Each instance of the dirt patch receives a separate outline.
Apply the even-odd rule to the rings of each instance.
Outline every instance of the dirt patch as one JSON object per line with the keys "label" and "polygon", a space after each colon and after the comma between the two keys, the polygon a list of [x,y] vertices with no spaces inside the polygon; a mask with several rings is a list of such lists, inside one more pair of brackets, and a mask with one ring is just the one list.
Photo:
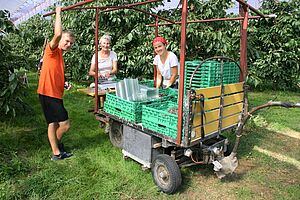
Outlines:
{"label": "dirt patch", "polygon": [[[273,192],[268,186],[263,183],[254,182],[254,180],[248,177],[248,173],[254,171],[259,170],[259,165],[256,164],[254,160],[249,159],[239,160],[239,165],[235,172],[235,173],[220,180],[214,174],[210,173],[206,174],[200,173],[196,173],[188,177],[190,184],[185,188],[187,189],[180,194],[180,199],[194,200],[211,199],[233,200],[237,199],[241,199],[245,196],[243,196],[243,190],[251,194],[246,197],[253,197],[253,199],[274,199]],[[291,182],[294,183],[295,180]]]}

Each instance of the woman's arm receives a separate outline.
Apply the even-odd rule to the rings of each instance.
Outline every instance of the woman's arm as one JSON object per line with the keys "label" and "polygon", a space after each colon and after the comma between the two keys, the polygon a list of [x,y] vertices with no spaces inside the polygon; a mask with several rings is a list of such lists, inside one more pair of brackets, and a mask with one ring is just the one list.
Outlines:
{"label": "woman's arm", "polygon": [[110,75],[118,74],[117,73],[118,70],[117,65],[117,61],[113,61],[112,72],[111,70]]}
{"label": "woman's arm", "polygon": [[112,69],[111,71],[106,73],[105,76],[106,77],[108,78],[113,75],[117,74],[118,69],[117,64],[117,54],[115,52],[111,51],[110,52],[109,58],[112,60]]}
{"label": "woman's arm", "polygon": [[161,86],[162,82],[162,76],[160,71],[157,66],[158,65],[154,65],[157,70],[156,81],[156,88],[159,88]]}
{"label": "woman's arm", "polygon": [[90,67],[89,74],[89,75],[94,77],[96,73],[95,72],[95,64],[92,63]]}
{"label": "woman's arm", "polygon": [[171,67],[170,72],[171,70],[171,77],[169,81],[167,86],[165,87],[168,88],[174,84],[177,78],[178,74],[178,66],[173,66],[175,67]]}

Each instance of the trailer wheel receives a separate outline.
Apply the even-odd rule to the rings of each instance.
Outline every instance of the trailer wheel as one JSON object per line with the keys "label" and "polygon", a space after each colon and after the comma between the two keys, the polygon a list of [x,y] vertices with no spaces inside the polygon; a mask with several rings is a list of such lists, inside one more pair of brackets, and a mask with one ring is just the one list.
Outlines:
{"label": "trailer wheel", "polygon": [[178,189],[181,184],[182,180],[181,173],[179,167],[173,158],[165,154],[162,154],[157,156],[152,164],[152,165],[151,169],[153,178],[155,183],[160,189],[162,191],[168,194],[170,194],[174,193]]}
{"label": "trailer wheel", "polygon": [[109,134],[110,140],[113,145],[114,146],[120,148],[124,147],[123,146],[123,128],[122,123],[118,122],[119,121],[112,120],[110,123],[110,127]]}

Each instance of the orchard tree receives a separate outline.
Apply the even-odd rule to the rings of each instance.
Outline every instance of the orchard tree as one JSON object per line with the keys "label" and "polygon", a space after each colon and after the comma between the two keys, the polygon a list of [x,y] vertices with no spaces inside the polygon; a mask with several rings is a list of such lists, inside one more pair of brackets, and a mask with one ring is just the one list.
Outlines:
{"label": "orchard tree", "polygon": [[275,18],[264,19],[257,21],[253,21],[251,24],[249,45],[250,57],[250,75],[251,81],[257,85],[260,84],[264,85],[271,84],[273,88],[278,88],[282,89],[289,88],[295,88],[299,82],[300,74],[300,20],[300,9],[299,11],[300,4],[299,0],[294,0],[286,2],[281,2],[273,0],[263,1],[261,11],[265,14],[276,14]]}
{"label": "orchard tree", "polygon": [[[266,81],[276,87],[287,88],[295,87],[299,78],[299,1],[295,0],[285,2],[272,0],[264,2],[260,10],[263,14],[276,14],[277,18],[254,20],[249,20],[248,37],[248,54],[249,80],[256,85],[266,84]],[[143,13],[130,9],[122,9],[109,12],[102,10],[99,14],[99,38],[104,34],[112,35],[112,48],[118,55],[119,77],[145,77],[149,78],[153,76],[153,49],[151,43],[154,37],[155,28],[146,25],[155,23],[155,18]],[[199,23],[191,23],[187,25],[187,31],[186,56],[187,60],[202,60],[217,55],[227,56],[239,61],[240,30],[240,21],[223,21],[221,22]],[[65,57],[67,75],[74,80],[82,82],[87,77],[92,56],[95,51],[95,10],[70,10],[63,13],[63,27],[74,32],[76,36],[76,41],[74,47]],[[26,56],[30,68],[34,67],[33,61],[39,58],[42,50],[44,38],[52,39],[54,16],[44,18],[38,16],[30,20],[20,27],[23,37],[14,50]],[[188,20],[234,17],[238,14],[229,13],[225,10],[231,7],[234,1],[226,0],[188,0]],[[169,41],[168,50],[173,51],[178,57],[180,53],[180,25],[159,26],[159,35],[163,36]],[[145,11],[158,14],[174,21],[181,21],[181,9],[159,10],[152,9],[162,3],[151,3],[151,4],[136,6]],[[86,6],[96,5],[101,6],[131,4],[139,1],[133,0],[122,1],[118,0],[104,0],[94,2]],[[62,5],[67,6],[77,2],[73,0],[63,0]],[[166,23],[160,19],[158,23]],[[94,80],[90,76],[90,81]]]}
{"label": "orchard tree", "polygon": [[12,116],[16,116],[16,111],[20,110],[20,111],[27,107],[22,98],[24,95],[24,88],[25,86],[21,79],[24,75],[24,67],[27,63],[25,58],[23,55],[15,54],[13,51],[15,43],[8,38],[9,34],[16,34],[19,32],[9,19],[10,15],[8,11],[4,10],[0,10],[0,56],[1,60],[0,65],[0,112],[1,116],[11,115]]}

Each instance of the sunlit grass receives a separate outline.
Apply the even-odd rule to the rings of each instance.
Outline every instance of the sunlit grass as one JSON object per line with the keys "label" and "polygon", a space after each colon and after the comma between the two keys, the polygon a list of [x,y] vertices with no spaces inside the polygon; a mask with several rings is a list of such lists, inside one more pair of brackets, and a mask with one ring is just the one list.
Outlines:
{"label": "sunlit grass", "polygon": [[[71,129],[65,136],[63,140],[67,149],[73,152],[74,156],[69,159],[57,162],[50,161],[51,153],[47,138],[47,127],[38,100],[36,89],[37,83],[35,77],[31,74],[29,81],[28,95],[25,100],[33,107],[33,111],[19,115],[14,119],[3,119],[0,123],[0,199],[298,199],[300,191],[300,174],[298,169],[291,164],[255,150],[255,146],[299,161],[300,157],[299,147],[300,140],[280,133],[279,132],[287,128],[296,132],[300,132],[300,109],[271,108],[260,111],[247,123],[238,153],[240,165],[234,175],[222,181],[216,178],[211,165],[198,166],[181,169],[183,177],[183,185],[175,195],[167,195],[159,191],[153,182],[150,170],[145,171],[141,170],[141,165],[130,159],[124,161],[121,150],[112,146],[107,135],[102,131],[92,112],[87,112],[94,104],[93,100],[89,97],[79,93],[74,89],[66,92],[64,100],[71,122]],[[264,92],[249,92],[249,100],[251,106],[259,105],[273,99],[291,101],[300,101],[299,93],[293,92],[284,92],[266,91]],[[235,141],[233,133],[227,133],[231,141]],[[272,129],[268,128],[273,124],[277,124]]]}

